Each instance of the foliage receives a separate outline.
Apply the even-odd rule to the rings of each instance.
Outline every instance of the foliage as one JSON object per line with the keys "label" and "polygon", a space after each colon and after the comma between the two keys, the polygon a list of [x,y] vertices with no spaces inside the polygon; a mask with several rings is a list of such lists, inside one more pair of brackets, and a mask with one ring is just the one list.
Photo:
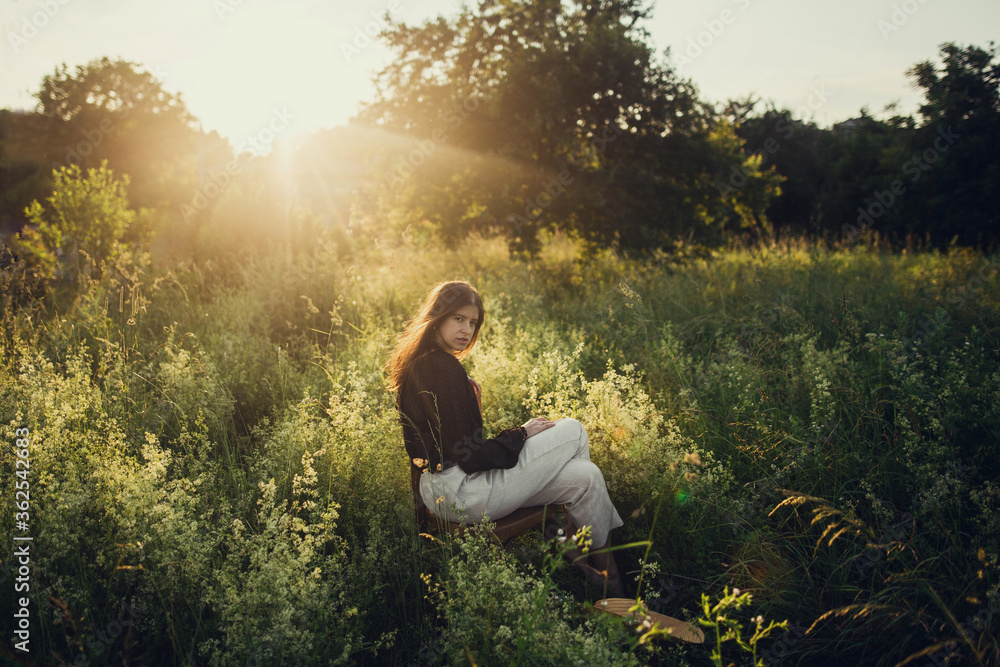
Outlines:
{"label": "foliage", "polygon": [[764,665],[764,660],[757,657],[757,646],[760,641],[769,637],[775,629],[787,629],[787,621],[778,622],[769,621],[765,627],[763,616],[759,615],[752,619],[753,631],[749,638],[744,638],[744,628],[742,623],[730,616],[730,614],[750,605],[752,597],[750,593],[743,593],[737,588],[730,591],[724,588],[721,598],[714,605],[708,595],[702,595],[701,605],[702,617],[697,620],[703,627],[710,628],[715,637],[715,646],[711,658],[714,664],[721,667],[723,663],[722,656],[722,643],[733,640],[743,651],[751,654],[752,664],[756,667]]}
{"label": "foliage", "polygon": [[917,117],[899,116],[891,105],[885,111],[889,117],[880,120],[862,108],[858,116],[824,130],[807,121],[794,119],[790,110],[767,106],[762,113],[755,113],[756,101],[730,102],[727,113],[736,122],[749,154],[756,154],[767,160],[785,180],[781,196],[771,201],[766,213],[776,224],[794,233],[816,233],[853,241],[867,233],[898,240],[921,235],[938,247],[956,241],[985,248],[995,241],[997,195],[1000,172],[1000,66],[997,49],[947,43],[940,46],[940,65],[929,60],[917,64],[906,72],[924,98]]}
{"label": "foliage", "polygon": [[483,530],[476,530],[457,542],[441,583],[431,576],[424,576],[432,598],[438,598],[443,629],[434,644],[435,651],[447,665],[468,660],[487,665],[534,664],[596,664],[629,665],[639,664],[638,659],[629,652],[625,634],[620,627],[590,619],[581,619],[573,604],[556,590],[551,577],[554,570],[562,567],[560,550],[546,558],[542,572],[524,572],[510,555],[497,551],[491,537]]}
{"label": "foliage", "polygon": [[131,178],[130,199],[136,209],[148,208],[156,214],[142,224],[152,229],[155,223],[173,219],[181,205],[189,205],[205,182],[198,177],[220,169],[232,160],[232,148],[215,132],[206,133],[194,130],[194,118],[187,110],[181,95],[165,91],[156,75],[136,63],[104,57],[73,68],[62,65],[44,77],[34,96],[38,101],[35,111],[0,110],[0,178],[5,186],[0,201],[0,225],[19,229],[24,225],[23,208],[34,199],[41,199],[51,186],[49,175],[54,167],[78,165],[82,169],[98,168],[106,161],[111,170]]}
{"label": "foliage", "polygon": [[[219,187],[204,187],[192,202],[196,205],[184,210],[187,215],[184,227],[192,236],[189,242],[193,250],[190,254],[202,261],[211,260],[227,265],[232,260],[238,260],[253,254],[268,254],[282,247],[299,253],[311,249],[322,226],[311,210],[293,198],[287,187],[273,171],[274,163],[243,156],[232,169],[232,173],[220,172]],[[214,197],[209,197],[206,192],[216,193]]]}
{"label": "foliage", "polygon": [[76,67],[75,73],[64,64],[44,77],[35,96],[38,100],[37,113],[49,123],[53,150],[49,152],[62,164],[96,167],[106,159],[113,170],[130,176],[135,186],[131,195],[137,207],[159,208],[186,203],[194,193],[199,141],[203,142],[202,150],[210,150],[221,141],[217,135],[199,138],[192,128],[194,118],[187,110],[181,95],[165,91],[156,75],[136,63],[104,57]]}
{"label": "foliage", "polygon": [[69,121],[82,115],[96,112],[107,114],[121,111],[160,114],[166,116],[173,115],[185,121],[190,119],[179,96],[165,92],[153,74],[137,69],[137,63],[102,58],[76,68],[76,72],[71,74],[66,64],[56,68],[56,73],[44,76],[40,89],[36,94],[39,110],[44,116]]}
{"label": "foliage", "polygon": [[[453,20],[440,18],[417,28],[392,22],[383,36],[398,56],[378,77],[379,95],[359,116],[363,122],[408,138],[386,152],[376,173],[383,185],[378,200],[406,213],[405,224],[429,218],[446,242],[453,243],[475,229],[498,228],[517,250],[538,250],[538,230],[556,225],[598,243],[618,242],[629,249],[663,245],[668,238],[690,233],[706,238],[738,226],[761,226],[764,207],[776,192],[774,179],[759,173],[754,161],[743,156],[729,127],[715,124],[710,109],[698,99],[695,88],[656,58],[640,25],[650,11],[636,0],[607,2],[483,2],[462,9]],[[735,187],[721,196],[715,179],[731,169],[750,171],[751,187]]]}
{"label": "foliage", "polygon": [[104,162],[98,169],[88,169],[85,176],[79,166],[61,167],[53,171],[54,190],[47,200],[47,210],[36,199],[25,212],[31,226],[25,229],[14,242],[14,251],[24,256],[39,276],[46,278],[64,278],[71,281],[89,264],[98,276],[103,272],[105,262],[113,261],[121,251],[120,243],[136,217],[136,213],[130,209],[127,196],[129,178],[126,174],[118,180]]}
{"label": "foliage", "polygon": [[36,114],[0,109],[0,182],[3,186],[0,196],[0,236],[16,232],[21,226],[14,221],[22,216],[25,208],[35,199],[43,199],[51,189],[50,177],[52,166],[40,159],[49,130],[48,123]]}
{"label": "foliage", "polygon": [[[878,117],[861,108],[857,117],[825,128],[749,98],[714,108],[653,49],[643,28],[651,6],[638,0],[569,3],[484,0],[418,27],[390,21],[383,37],[398,57],[377,76],[378,95],[349,126],[318,132],[291,153],[237,161],[227,140],[196,129],[180,95],[165,91],[156,75],[134,62],[101,58],[73,68],[64,64],[41,80],[35,112],[0,110],[0,233],[22,229],[24,207],[49,191],[51,169],[60,165],[98,168],[105,160],[116,173],[131,176],[130,201],[152,213],[134,226],[137,237],[159,229],[161,244],[180,256],[223,257],[241,252],[234,235],[256,250],[276,242],[305,245],[321,223],[336,227],[343,257],[356,242],[353,231],[440,240],[453,247],[471,232],[503,234],[513,251],[539,252],[543,233],[558,229],[589,242],[589,252],[610,244],[629,251],[719,244],[734,233],[761,238],[788,232],[855,241],[865,236],[945,247],[952,242],[986,248],[996,241],[1000,107],[997,48],[942,44],[938,60],[918,63],[906,73],[925,96],[918,114],[904,117],[890,105]],[[295,168],[295,183],[286,180],[290,162]]]}
{"label": "foliage", "polygon": [[744,148],[748,155],[760,155],[762,165],[774,168],[783,178],[780,195],[771,200],[766,210],[767,216],[774,226],[787,232],[807,233],[820,231],[828,220],[839,220],[841,216],[825,209],[820,202],[821,194],[834,185],[828,183],[835,134],[819,128],[811,121],[795,119],[791,111],[768,104],[762,113],[754,114],[756,102],[751,100],[741,105],[733,102],[732,109],[737,135],[746,142]]}
{"label": "foliage", "polygon": [[[1000,51],[994,44],[988,49],[947,43],[940,47],[941,68],[928,60],[918,64],[907,72],[924,94],[924,103],[920,108],[920,127],[914,138],[912,152],[927,152],[932,146],[941,153],[923,188],[922,211],[915,206],[906,211],[916,215],[936,239],[943,241],[959,236],[964,242],[982,244],[995,237],[994,231],[1000,221],[998,212],[1000,177]],[[940,151],[942,131],[948,131],[956,136],[954,145],[946,151]]]}

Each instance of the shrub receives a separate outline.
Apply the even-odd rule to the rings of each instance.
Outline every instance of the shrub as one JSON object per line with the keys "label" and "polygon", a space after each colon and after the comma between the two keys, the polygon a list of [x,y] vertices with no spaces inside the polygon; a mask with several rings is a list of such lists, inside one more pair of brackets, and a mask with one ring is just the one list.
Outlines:
{"label": "shrub", "polygon": [[627,636],[616,623],[600,623],[601,619],[582,619],[571,603],[555,591],[550,576],[556,563],[549,561],[546,569],[533,574],[523,571],[509,555],[496,549],[486,530],[475,530],[455,541],[455,552],[448,562],[443,581],[425,576],[432,598],[437,598],[442,628],[432,647],[449,664],[467,661],[488,665],[531,664],[574,665],[634,665],[640,662],[631,652]]}
{"label": "shrub", "polygon": [[105,260],[114,259],[121,249],[118,243],[137,216],[129,207],[126,193],[129,182],[128,176],[117,179],[104,161],[98,169],[90,168],[85,176],[78,165],[63,166],[53,170],[54,191],[47,201],[49,206],[47,211],[36,199],[25,211],[29,226],[14,243],[15,252],[25,256],[39,274],[49,278],[56,277],[74,279],[83,268],[82,253],[89,257],[98,275],[103,271],[101,265]]}

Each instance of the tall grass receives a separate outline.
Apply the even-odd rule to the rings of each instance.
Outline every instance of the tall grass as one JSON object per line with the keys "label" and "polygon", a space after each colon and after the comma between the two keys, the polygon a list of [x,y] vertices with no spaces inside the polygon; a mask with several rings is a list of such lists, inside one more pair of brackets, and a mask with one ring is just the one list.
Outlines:
{"label": "tall grass", "polygon": [[[674,617],[695,618],[707,596],[724,600],[733,586],[752,594],[752,603],[729,612],[749,628],[756,617],[789,621],[788,631],[761,639],[755,650],[768,664],[895,664],[911,657],[997,665],[1000,441],[1000,261],[963,251],[912,253],[804,242],[630,260],[608,249],[594,252],[557,233],[546,239],[538,259],[512,263],[499,239],[472,237],[455,248],[356,243],[351,252],[322,237],[309,250],[234,261],[168,264],[138,252],[122,257],[115,269],[73,285],[32,286],[15,265],[2,271],[0,430],[7,443],[22,426],[32,431],[33,624],[43,662],[235,664],[576,662],[710,664],[708,650],[637,640],[624,629],[579,613],[594,594],[571,571],[544,566],[537,555],[497,554],[478,537],[440,544],[416,535],[400,429],[381,369],[397,331],[430,286],[443,279],[468,278],[486,300],[486,327],[467,367],[483,386],[485,421],[496,431],[539,414],[579,418],[625,523],[617,541],[654,541],[646,563],[638,549],[618,553],[649,605]],[[2,449],[0,494],[13,499],[13,449]],[[750,664],[734,641],[719,645],[727,661]],[[13,600],[4,594],[0,630],[10,637]],[[133,623],[106,631],[124,608],[135,610]],[[9,511],[0,521],[7,536],[15,529]]]}

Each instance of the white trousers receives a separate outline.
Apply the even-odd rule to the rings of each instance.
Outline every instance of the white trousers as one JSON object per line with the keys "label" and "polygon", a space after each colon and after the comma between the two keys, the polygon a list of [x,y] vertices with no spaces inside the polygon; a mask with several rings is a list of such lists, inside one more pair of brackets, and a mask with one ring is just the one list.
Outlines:
{"label": "white trousers", "polygon": [[550,504],[565,504],[567,513],[577,528],[590,525],[593,546],[598,547],[607,544],[609,531],[624,524],[608,495],[604,478],[599,468],[590,461],[589,440],[582,424],[574,418],[558,420],[555,425],[528,438],[514,467],[466,474],[457,465],[438,473],[421,474],[419,490],[424,503],[436,516],[460,523],[476,523],[486,518],[497,520],[522,507]]}

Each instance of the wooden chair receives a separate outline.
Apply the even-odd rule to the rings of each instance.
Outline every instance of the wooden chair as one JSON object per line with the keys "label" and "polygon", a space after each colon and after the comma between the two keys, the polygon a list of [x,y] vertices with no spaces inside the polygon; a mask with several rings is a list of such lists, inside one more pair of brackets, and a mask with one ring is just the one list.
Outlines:
{"label": "wooden chair", "polygon": [[[546,540],[554,537],[557,529],[554,520],[557,513],[562,509],[562,505],[545,505],[521,508],[506,516],[494,521],[493,537],[507,550],[519,535],[540,527]],[[436,516],[425,506],[419,493],[420,472],[411,466],[411,487],[415,508],[417,524],[421,531],[436,535],[442,531],[452,534],[463,535],[471,524],[463,524],[444,520]],[[480,411],[482,411],[482,398],[480,386],[469,376],[468,381],[475,394]]]}
{"label": "wooden chair", "polygon": [[[563,505],[544,505],[521,508],[506,516],[494,521],[495,525],[491,534],[504,549],[509,549],[519,535],[531,530],[541,529],[544,537],[548,539],[554,537],[557,527],[554,520]],[[445,520],[437,516],[424,504],[419,492],[420,471],[411,467],[411,488],[414,502],[417,524],[421,531],[431,534],[440,534],[444,532],[450,534],[463,535],[467,529],[476,524],[464,524]]]}

